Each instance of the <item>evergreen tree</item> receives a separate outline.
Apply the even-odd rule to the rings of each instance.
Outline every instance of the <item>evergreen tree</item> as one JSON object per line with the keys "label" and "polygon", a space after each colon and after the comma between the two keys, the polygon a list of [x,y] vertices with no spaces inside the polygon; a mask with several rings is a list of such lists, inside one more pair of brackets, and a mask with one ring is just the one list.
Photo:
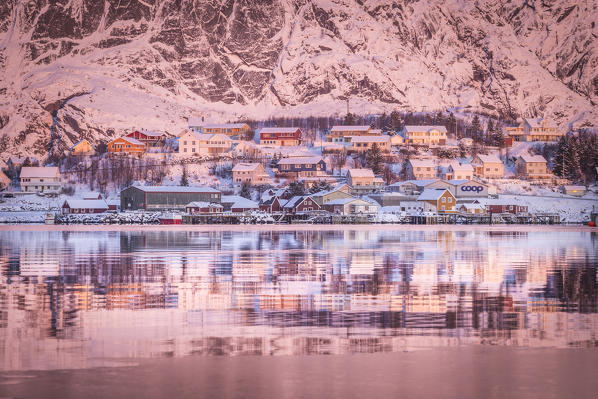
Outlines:
{"label": "evergreen tree", "polygon": [[382,172],[383,164],[383,157],[380,149],[376,143],[374,143],[371,148],[367,150],[366,155],[366,165],[377,175]]}
{"label": "evergreen tree", "polygon": [[472,121],[470,128],[470,134],[474,141],[479,142],[481,141],[480,133],[481,131],[481,126],[479,118],[476,114]]}
{"label": "evergreen tree", "polygon": [[241,190],[239,195],[244,198],[251,199],[251,186],[249,182],[248,181],[244,181],[241,187]]}
{"label": "evergreen tree", "polygon": [[442,112],[440,111],[439,110],[435,117],[435,124],[438,125],[443,125],[444,123],[444,117]]}
{"label": "evergreen tree", "polygon": [[453,113],[451,112],[449,115],[447,123],[448,125],[447,129],[449,133],[455,134],[456,133],[455,129],[456,125],[456,119]]}
{"label": "evergreen tree", "polygon": [[394,110],[396,111],[392,111],[390,115],[390,119],[391,129],[396,132],[402,130],[402,124],[401,117],[398,111]]}
{"label": "evergreen tree", "polygon": [[344,125],[355,125],[356,121],[356,119],[355,115],[349,112],[349,113],[346,114],[344,121]]}
{"label": "evergreen tree", "polygon": [[292,197],[293,196],[301,196],[305,195],[305,189],[302,183],[296,181],[289,183],[289,191]]}
{"label": "evergreen tree", "polygon": [[181,176],[180,185],[183,186],[188,186],[189,184],[187,173],[187,165],[185,164],[183,164],[182,174]]}
{"label": "evergreen tree", "polygon": [[488,120],[487,129],[486,128],[488,137],[489,136],[492,136],[495,132],[494,124],[493,123],[491,119]]}

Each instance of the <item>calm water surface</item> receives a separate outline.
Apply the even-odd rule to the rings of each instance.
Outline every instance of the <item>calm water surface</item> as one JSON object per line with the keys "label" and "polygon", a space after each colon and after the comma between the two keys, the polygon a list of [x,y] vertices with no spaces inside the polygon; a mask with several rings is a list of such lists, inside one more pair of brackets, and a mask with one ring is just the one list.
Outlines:
{"label": "calm water surface", "polygon": [[[598,238],[597,233],[553,230],[487,231],[376,230],[374,225],[371,230],[231,231],[0,231],[0,377],[6,377],[0,392],[43,397],[32,391],[18,391],[32,379],[74,387],[86,378],[85,370],[104,370],[98,375],[115,380],[114,370],[130,369],[127,378],[148,381],[143,367],[165,367],[154,372],[163,376],[170,370],[204,367],[213,371],[213,366],[248,368],[270,367],[273,380],[292,364],[302,376],[301,363],[309,370],[330,363],[326,370],[334,370],[336,359],[353,359],[371,371],[401,355],[404,376],[408,376],[408,361],[442,367],[424,356],[452,356],[450,362],[464,362],[460,355],[468,353],[466,368],[484,367],[484,359],[494,355],[509,370],[515,357],[525,353],[531,374],[547,367],[541,359],[564,356],[556,365],[577,364],[586,358],[585,372],[597,371],[595,360],[587,360],[598,344]],[[284,387],[268,388],[267,382],[255,397],[280,396]],[[395,384],[384,391],[382,381],[375,392],[394,396]],[[241,379],[254,388],[260,377],[246,375]],[[78,369],[61,383],[59,370]],[[224,395],[222,391],[210,391],[209,396],[240,396],[233,390]],[[356,392],[344,381],[337,394]],[[557,380],[547,392],[562,392]],[[484,384],[472,394],[491,393]],[[533,360],[539,349],[551,351]],[[336,378],[348,377],[347,370],[335,374]],[[324,382],[310,377],[312,387]],[[291,378],[289,387],[303,384]],[[249,396],[247,389],[230,383]],[[411,382],[423,389],[414,375]],[[304,386],[305,397],[314,396]],[[432,393],[415,390],[411,395]],[[70,391],[74,398],[82,392]]]}

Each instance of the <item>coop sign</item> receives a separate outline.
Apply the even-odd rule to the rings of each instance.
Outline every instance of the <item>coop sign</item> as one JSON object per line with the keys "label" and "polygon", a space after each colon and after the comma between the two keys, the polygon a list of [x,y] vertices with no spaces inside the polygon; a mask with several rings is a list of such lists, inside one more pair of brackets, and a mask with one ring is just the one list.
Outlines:
{"label": "coop sign", "polygon": [[485,187],[481,186],[462,186],[461,189],[464,192],[474,192],[479,193],[483,191]]}

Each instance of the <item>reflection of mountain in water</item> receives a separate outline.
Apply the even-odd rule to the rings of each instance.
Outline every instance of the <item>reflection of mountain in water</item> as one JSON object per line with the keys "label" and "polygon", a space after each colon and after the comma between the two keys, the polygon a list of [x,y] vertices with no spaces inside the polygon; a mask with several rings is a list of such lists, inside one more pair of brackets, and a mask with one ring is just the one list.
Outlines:
{"label": "reflection of mountain in water", "polygon": [[4,368],[18,369],[23,362],[32,365],[61,361],[68,365],[85,367],[89,357],[207,354],[246,354],[334,353],[405,350],[420,347],[491,343],[522,346],[576,346],[595,345],[598,330],[597,255],[589,234],[537,232],[500,234],[483,232],[421,231],[345,231],[197,232],[0,232],[0,264],[3,268],[0,289],[0,329]]}

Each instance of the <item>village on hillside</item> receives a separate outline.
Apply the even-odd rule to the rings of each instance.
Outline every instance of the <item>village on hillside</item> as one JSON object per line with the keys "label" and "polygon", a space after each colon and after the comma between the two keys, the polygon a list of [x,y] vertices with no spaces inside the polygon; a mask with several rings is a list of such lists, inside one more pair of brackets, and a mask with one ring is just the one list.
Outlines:
{"label": "village on hillside", "polygon": [[254,129],[247,123],[210,123],[201,118],[188,118],[188,128],[176,136],[163,132],[138,129],[101,144],[82,138],[60,159],[54,159],[42,167],[35,157],[10,157],[1,161],[0,223],[155,223],[170,224],[227,223],[464,223],[595,223],[598,210],[598,143],[596,135],[590,132],[563,133],[547,119],[525,118],[518,126],[505,127],[489,126],[484,131],[477,116],[467,130],[460,133],[453,115],[446,119],[441,113],[427,120],[404,120],[385,128],[355,124],[355,117],[349,113],[342,124],[307,132],[295,126],[271,126]]}

